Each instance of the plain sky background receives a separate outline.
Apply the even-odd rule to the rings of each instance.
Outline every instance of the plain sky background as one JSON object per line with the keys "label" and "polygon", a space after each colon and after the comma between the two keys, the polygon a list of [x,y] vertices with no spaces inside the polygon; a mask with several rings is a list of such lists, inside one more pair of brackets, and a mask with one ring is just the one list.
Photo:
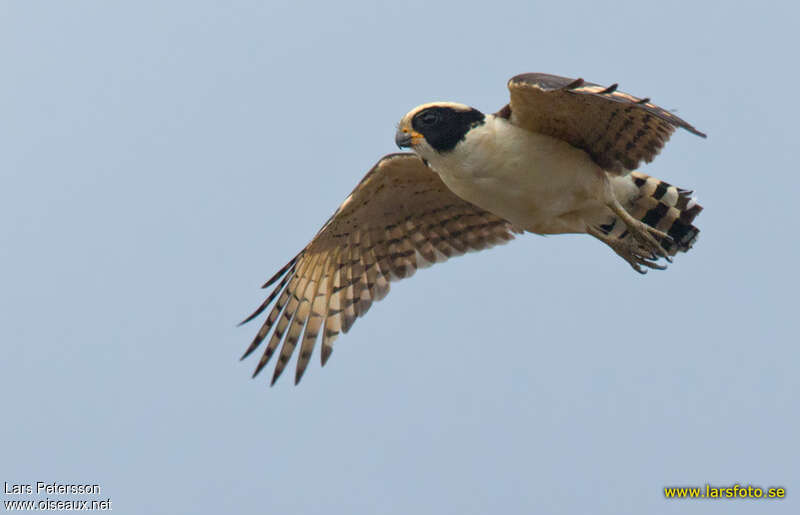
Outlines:
{"label": "plain sky background", "polygon": [[[798,116],[798,7],[791,2],[670,2],[359,2],[50,2],[0,1],[0,387],[2,391],[0,482],[99,483],[117,513],[442,514],[527,513],[800,513],[800,393],[798,337]],[[324,370],[315,357],[298,388],[288,372],[272,390],[267,385],[271,369],[250,380],[257,358],[238,362],[258,325],[235,326],[265,298],[259,285],[302,247],[375,161],[394,149],[395,122],[413,106],[430,100],[457,100],[491,113],[506,103],[508,77],[535,71],[578,77],[652,99],[710,134],[706,141],[680,130],[646,172],[696,192],[705,210],[696,222],[703,230],[697,246],[664,271],[640,276],[602,244],[587,236],[524,236],[505,246],[459,258],[393,285],[391,294],[341,338]],[[788,492],[784,501],[664,499],[664,485],[782,485]]]}

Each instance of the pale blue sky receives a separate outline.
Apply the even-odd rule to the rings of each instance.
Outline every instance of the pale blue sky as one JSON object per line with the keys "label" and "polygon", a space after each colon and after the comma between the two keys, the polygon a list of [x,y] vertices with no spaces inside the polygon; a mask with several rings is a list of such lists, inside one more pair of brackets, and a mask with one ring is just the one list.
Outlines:
{"label": "pale blue sky", "polygon": [[[458,514],[501,513],[800,513],[800,393],[798,337],[798,128],[797,7],[788,2],[736,7],[730,2],[455,2],[157,2],[46,2],[0,1],[0,387],[2,391],[0,482],[98,482],[117,513]],[[394,125],[412,106],[437,99],[460,101],[491,113],[508,101],[504,82],[514,74],[535,71],[578,77],[651,98],[709,134],[707,141],[680,131],[646,172],[695,191],[705,209],[696,222],[703,232],[696,247],[664,271],[641,277],[603,245],[587,236],[522,237],[506,246],[456,259],[393,286],[392,293],[338,341],[330,363],[321,370],[316,355],[299,388],[286,376],[270,390],[267,375],[249,379],[256,360],[237,362],[258,326],[235,327],[265,296],[258,286],[301,248],[376,160],[394,149]],[[663,486],[709,483],[787,487],[785,501],[666,501]]]}

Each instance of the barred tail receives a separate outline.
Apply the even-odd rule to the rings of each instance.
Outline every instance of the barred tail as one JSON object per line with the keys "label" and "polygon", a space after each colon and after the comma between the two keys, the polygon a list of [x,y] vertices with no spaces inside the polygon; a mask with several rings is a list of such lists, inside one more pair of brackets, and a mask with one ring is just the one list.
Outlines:
{"label": "barred tail", "polygon": [[[661,246],[671,257],[678,252],[687,252],[696,241],[700,230],[691,223],[703,209],[692,195],[692,191],[675,187],[664,181],[634,170],[627,178],[638,188],[638,195],[634,196],[625,207],[633,217],[669,235],[673,241],[660,241]],[[607,234],[616,236],[620,239],[631,238],[622,223],[613,223],[601,227]]]}

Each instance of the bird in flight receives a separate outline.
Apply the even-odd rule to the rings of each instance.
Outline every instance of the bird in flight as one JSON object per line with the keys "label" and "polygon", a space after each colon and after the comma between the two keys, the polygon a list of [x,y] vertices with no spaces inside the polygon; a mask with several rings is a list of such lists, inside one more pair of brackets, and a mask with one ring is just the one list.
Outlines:
{"label": "bird in flight", "polygon": [[642,98],[587,82],[537,72],[514,76],[508,83],[510,102],[495,114],[485,114],[469,106],[446,101],[420,105],[401,118],[395,138],[397,145],[413,152],[385,155],[369,171],[304,249],[262,286],[275,288],[262,304],[242,323],[250,322],[275,302],[242,359],[268,341],[252,377],[260,373],[282,342],[271,384],[276,382],[299,343],[295,383],[300,381],[321,333],[321,365],[329,360],[335,339],[388,293],[391,281],[412,276],[416,270],[452,257],[505,243],[524,231],[540,234],[586,233],[606,244],[638,272],[667,268],[661,262],[690,249],[700,231],[691,223],[702,209],[689,192],[635,170],[644,162],[651,162],[677,127],[702,137],[706,135],[675,115]]}

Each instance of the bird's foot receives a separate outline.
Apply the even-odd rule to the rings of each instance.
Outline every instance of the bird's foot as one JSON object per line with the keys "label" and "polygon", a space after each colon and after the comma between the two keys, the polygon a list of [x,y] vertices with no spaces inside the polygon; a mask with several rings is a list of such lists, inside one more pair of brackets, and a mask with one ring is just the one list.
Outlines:
{"label": "bird's foot", "polygon": [[628,230],[636,241],[639,247],[652,254],[659,257],[663,257],[668,262],[672,262],[671,257],[662,246],[661,241],[673,243],[672,238],[667,234],[642,222],[632,218],[633,224],[627,225]]}
{"label": "bird's foot", "polygon": [[[638,238],[632,237],[621,239],[609,236],[597,227],[588,227],[586,232],[607,244],[616,253],[628,262],[633,269],[641,274],[645,274],[648,271],[642,267],[650,269],[662,270],[667,268],[666,265],[661,265],[657,263],[659,257],[665,257],[669,259],[658,244],[658,248],[662,251],[658,254],[653,250],[651,245],[646,246],[642,244]],[[657,245],[658,243],[654,237],[646,233]]]}
{"label": "bird's foot", "polygon": [[[622,220],[626,227],[632,238],[626,238],[631,242],[629,246],[635,248],[628,253],[635,255],[653,256],[650,260],[656,260],[661,256],[668,262],[672,261],[670,256],[662,246],[662,242],[674,243],[673,239],[666,233],[648,225],[645,223],[635,218],[622,207],[615,198],[607,205],[617,217]],[[643,271],[634,266],[635,269],[643,274]]]}

